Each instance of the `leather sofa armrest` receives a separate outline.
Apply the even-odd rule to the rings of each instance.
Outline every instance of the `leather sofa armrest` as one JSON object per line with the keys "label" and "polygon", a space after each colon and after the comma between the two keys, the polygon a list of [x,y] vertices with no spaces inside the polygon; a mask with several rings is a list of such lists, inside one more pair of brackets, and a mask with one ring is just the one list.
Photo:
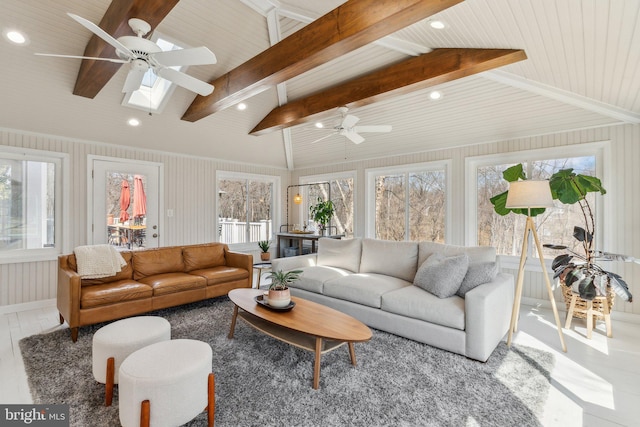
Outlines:
{"label": "leather sofa armrest", "polygon": [[229,251],[225,249],[225,261],[227,266],[245,269],[249,272],[249,277],[250,287],[252,287],[253,277],[253,256],[249,254]]}
{"label": "leather sofa armrest", "polygon": [[70,268],[68,264],[68,255],[63,255],[58,257],[58,265],[57,296],[57,307],[60,314],[67,322],[71,328],[79,326],[79,317],[81,293],[81,279],[78,273]]}
{"label": "leather sofa armrest", "polygon": [[288,271],[304,267],[315,266],[317,263],[317,254],[313,253],[313,254],[300,255],[298,256],[273,259],[271,260],[272,267],[272,271]]}
{"label": "leather sofa armrest", "polygon": [[515,291],[513,274],[499,273],[493,281],[480,285],[465,294],[465,304],[466,356],[477,360],[486,361],[502,338],[508,332]]}

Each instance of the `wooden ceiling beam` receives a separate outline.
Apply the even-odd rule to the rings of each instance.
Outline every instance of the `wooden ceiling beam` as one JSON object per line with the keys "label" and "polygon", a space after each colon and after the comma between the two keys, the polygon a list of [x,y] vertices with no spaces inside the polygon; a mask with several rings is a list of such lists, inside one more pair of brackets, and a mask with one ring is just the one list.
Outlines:
{"label": "wooden ceiling beam", "polygon": [[[134,35],[127,22],[131,18],[139,18],[150,24],[153,30],[180,0],[113,0],[99,24],[104,31],[116,38],[126,35]],[[94,98],[120,68],[123,64],[84,59],[81,63],[73,94],[89,98]],[[94,34],[89,41],[82,56],[106,58],[116,58],[115,49],[110,45]]]}
{"label": "wooden ceiling beam", "polygon": [[197,96],[182,117],[183,120],[194,122],[255,95],[277,84],[281,83],[329,61],[399,30],[457,4],[465,0],[395,0],[391,1],[369,0],[350,0],[222,76],[209,82],[215,86],[214,92],[207,96]]}
{"label": "wooden ceiling beam", "polygon": [[326,112],[342,106],[356,108],[454,80],[526,59],[524,50],[493,49],[443,48],[412,58],[321,91],[307,97],[290,102],[271,111],[249,134],[260,135],[324,118]]}

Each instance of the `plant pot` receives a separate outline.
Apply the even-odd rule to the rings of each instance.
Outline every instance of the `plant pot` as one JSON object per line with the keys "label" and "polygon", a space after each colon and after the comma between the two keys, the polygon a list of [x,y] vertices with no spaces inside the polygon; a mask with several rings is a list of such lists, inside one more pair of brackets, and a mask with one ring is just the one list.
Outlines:
{"label": "plant pot", "polygon": [[268,304],[274,307],[279,308],[285,307],[290,304],[291,300],[289,288],[281,290],[269,290],[268,300]]}
{"label": "plant pot", "polygon": [[270,253],[268,252],[262,252],[260,255],[261,261],[269,261],[270,259]]}
{"label": "plant pot", "polygon": [[[571,288],[564,285],[564,281],[560,280],[560,286],[567,311],[568,313],[573,292]],[[613,307],[615,299],[615,294],[612,288],[608,285],[607,290],[607,295],[606,302],[609,306],[609,311],[611,311]],[[604,313],[604,308],[603,306],[606,300],[599,298],[592,300],[592,306],[594,310]],[[587,301],[579,297],[577,298],[576,307],[581,310],[586,310],[587,305]],[[581,319],[586,318],[586,314],[582,311],[574,311],[573,318],[579,318]],[[597,317],[598,316],[594,316],[594,322]]]}

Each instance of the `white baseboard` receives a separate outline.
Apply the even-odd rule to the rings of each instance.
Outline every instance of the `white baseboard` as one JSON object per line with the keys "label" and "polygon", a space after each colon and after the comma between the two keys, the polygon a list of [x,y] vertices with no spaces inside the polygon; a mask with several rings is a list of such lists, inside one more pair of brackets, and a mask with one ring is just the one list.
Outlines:
{"label": "white baseboard", "polygon": [[[612,320],[619,321],[636,324],[640,324],[640,315],[616,311],[614,306],[611,316]],[[551,310],[551,302],[547,299],[539,299],[526,297],[522,297],[522,304],[535,307],[539,307]],[[556,305],[559,312],[563,312],[566,313],[566,307],[563,301],[560,302],[556,301]]]}
{"label": "white baseboard", "polygon": [[37,309],[55,307],[56,305],[56,300],[54,297],[53,299],[41,300],[24,303],[10,305],[0,306],[0,315],[10,313],[20,312],[25,311]]}

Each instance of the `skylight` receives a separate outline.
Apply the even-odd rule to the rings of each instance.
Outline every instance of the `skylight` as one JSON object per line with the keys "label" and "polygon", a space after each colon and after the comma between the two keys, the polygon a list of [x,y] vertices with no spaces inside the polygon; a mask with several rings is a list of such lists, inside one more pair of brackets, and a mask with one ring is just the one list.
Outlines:
{"label": "skylight", "polygon": [[[150,68],[145,74],[140,89],[129,94],[125,94],[122,105],[152,113],[160,113],[173,92],[176,86],[169,81],[157,76]],[[151,39],[164,51],[176,50],[184,48],[175,42],[169,41],[156,31]],[[173,66],[172,68],[183,72],[187,67]]]}

